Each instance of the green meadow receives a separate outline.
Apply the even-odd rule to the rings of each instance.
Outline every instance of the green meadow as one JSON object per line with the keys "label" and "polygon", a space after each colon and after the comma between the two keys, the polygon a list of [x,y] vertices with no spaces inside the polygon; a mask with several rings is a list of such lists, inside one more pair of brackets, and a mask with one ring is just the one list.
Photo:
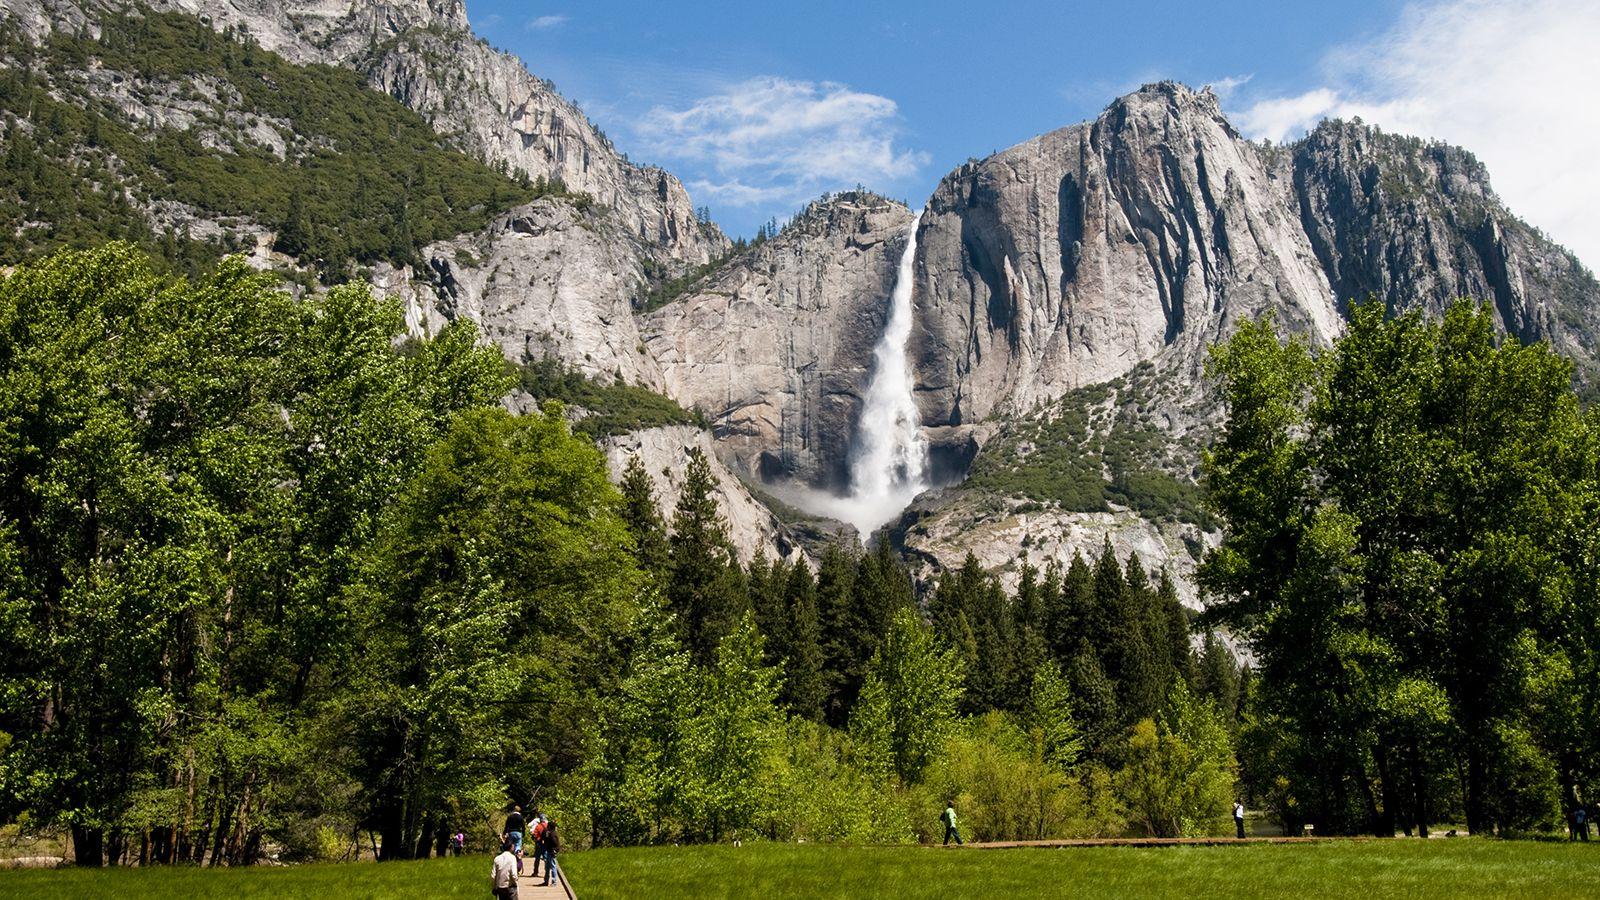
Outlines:
{"label": "green meadow", "polygon": [[[645,897],[759,898],[766,900],[819,897],[946,898],[964,896],[1112,898],[1276,897],[1359,898],[1583,897],[1600,895],[1600,844],[1479,840],[1466,838],[1201,847],[1115,847],[952,851],[925,847],[856,847],[761,844],[607,849],[569,854],[564,864],[581,900]],[[364,863],[211,870],[172,868],[0,872],[0,896],[39,898],[105,897],[132,900],[222,896],[239,898],[487,897],[488,857],[379,864]]]}

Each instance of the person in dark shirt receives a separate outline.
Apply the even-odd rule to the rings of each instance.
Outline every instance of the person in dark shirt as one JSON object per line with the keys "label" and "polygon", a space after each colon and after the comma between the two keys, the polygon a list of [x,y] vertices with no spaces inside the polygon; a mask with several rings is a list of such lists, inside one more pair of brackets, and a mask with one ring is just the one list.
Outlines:
{"label": "person in dark shirt", "polygon": [[525,822],[519,805],[514,805],[505,822],[504,831],[507,839],[513,846],[513,851],[517,858],[517,871],[520,876],[522,868],[522,850]]}
{"label": "person in dark shirt", "polygon": [[557,872],[557,856],[561,848],[559,835],[556,823],[552,821],[546,821],[541,837],[541,851],[545,866],[545,873],[543,885],[547,886],[551,884],[552,877],[559,879]]}

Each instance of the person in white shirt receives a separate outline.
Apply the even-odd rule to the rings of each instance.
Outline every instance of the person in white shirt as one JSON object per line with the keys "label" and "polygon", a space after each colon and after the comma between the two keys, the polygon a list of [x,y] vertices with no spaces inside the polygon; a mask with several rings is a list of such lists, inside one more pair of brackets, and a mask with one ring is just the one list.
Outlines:
{"label": "person in white shirt", "polygon": [[1241,839],[1245,838],[1244,821],[1245,811],[1241,801],[1236,800],[1233,809],[1233,814],[1236,826],[1236,838]]}
{"label": "person in white shirt", "polygon": [[510,840],[502,844],[501,853],[494,858],[491,876],[492,881],[491,885],[494,896],[500,900],[514,900],[518,894],[516,869],[518,860]]}

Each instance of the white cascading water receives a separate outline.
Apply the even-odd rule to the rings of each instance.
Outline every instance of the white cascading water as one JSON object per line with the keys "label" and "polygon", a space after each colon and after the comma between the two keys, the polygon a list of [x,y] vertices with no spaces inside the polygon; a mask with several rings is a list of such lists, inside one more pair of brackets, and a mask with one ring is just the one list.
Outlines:
{"label": "white cascading water", "polygon": [[907,245],[900,259],[886,325],[874,352],[874,365],[857,426],[851,455],[849,494],[813,499],[819,511],[853,525],[864,539],[896,516],[927,486],[928,445],[920,430],[919,413],[913,396],[914,378],[906,350],[912,324],[913,273],[921,211],[913,218]]}

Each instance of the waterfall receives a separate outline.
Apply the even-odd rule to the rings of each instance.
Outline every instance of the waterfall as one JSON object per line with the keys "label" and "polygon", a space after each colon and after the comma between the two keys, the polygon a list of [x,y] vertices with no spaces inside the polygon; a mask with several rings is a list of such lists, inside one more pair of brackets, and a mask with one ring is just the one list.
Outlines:
{"label": "waterfall", "polygon": [[912,325],[914,272],[920,211],[911,223],[907,244],[899,261],[886,324],[875,349],[873,367],[852,444],[847,495],[815,499],[819,511],[855,526],[863,540],[900,513],[927,485],[928,446],[920,430],[919,414],[914,399],[914,377],[906,349]]}

